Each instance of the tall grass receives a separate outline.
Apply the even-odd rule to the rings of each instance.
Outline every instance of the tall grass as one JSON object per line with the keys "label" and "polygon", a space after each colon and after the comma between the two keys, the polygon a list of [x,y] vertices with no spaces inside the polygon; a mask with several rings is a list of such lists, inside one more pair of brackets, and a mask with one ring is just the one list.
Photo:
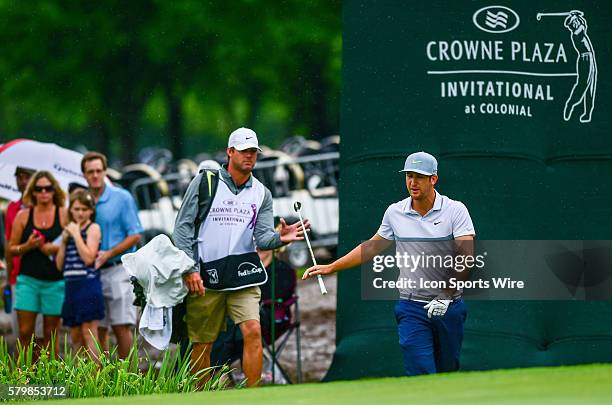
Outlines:
{"label": "tall grass", "polygon": [[[211,368],[192,374],[188,353],[182,358],[178,349],[174,352],[166,351],[160,363],[138,357],[138,348],[135,342],[126,360],[116,357],[116,349],[95,359],[85,351],[75,356],[65,340],[63,359],[56,355],[54,348],[41,348],[38,360],[34,362],[35,345],[33,341],[26,347],[22,347],[18,342],[16,354],[9,353],[6,341],[0,336],[0,384],[63,385],[67,387],[68,396],[74,398],[152,394],[157,393],[180,393],[197,391],[200,384],[203,390],[219,390],[226,387],[227,376],[230,370],[226,367],[215,370]],[[204,383],[204,379],[212,373],[211,379]]]}

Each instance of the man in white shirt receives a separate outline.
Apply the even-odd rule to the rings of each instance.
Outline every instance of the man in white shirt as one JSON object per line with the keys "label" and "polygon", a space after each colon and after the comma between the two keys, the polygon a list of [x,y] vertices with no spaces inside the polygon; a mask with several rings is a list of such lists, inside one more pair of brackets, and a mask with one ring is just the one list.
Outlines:
{"label": "man in white shirt", "polygon": [[[436,158],[427,153],[419,152],[409,155],[401,172],[405,173],[409,197],[388,207],[378,231],[374,236],[331,264],[313,266],[304,273],[304,279],[321,274],[328,274],[358,266],[386,250],[395,242],[398,254],[420,254],[424,253],[443,255],[451,248],[457,253],[457,243],[462,254],[471,254],[472,243],[475,233],[467,208],[460,202],[439,194],[434,188],[438,180]],[[415,375],[458,370],[466,311],[461,292],[452,288],[431,288],[419,281],[434,281],[447,280],[451,277],[466,279],[467,272],[460,273],[450,272],[442,266],[431,267],[421,264],[409,269],[400,267],[400,279],[413,280],[414,284],[406,283],[399,290],[400,298],[394,309],[398,326],[399,341],[403,354],[406,375]]]}

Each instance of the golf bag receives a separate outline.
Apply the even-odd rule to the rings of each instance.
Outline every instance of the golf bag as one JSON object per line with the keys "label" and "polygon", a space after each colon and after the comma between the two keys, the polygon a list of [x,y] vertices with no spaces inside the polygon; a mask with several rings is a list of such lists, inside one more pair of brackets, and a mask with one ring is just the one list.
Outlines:
{"label": "golf bag", "polygon": [[[200,180],[198,196],[198,211],[195,223],[195,238],[197,238],[201,224],[208,213],[217,190],[219,173],[215,170],[204,170]],[[188,346],[189,342],[186,324],[184,318],[186,311],[186,302],[184,301],[173,307],[172,316],[172,328],[171,343],[180,343],[182,355]],[[133,304],[143,308],[146,304],[146,297],[142,288],[135,277],[130,278],[136,298]]]}

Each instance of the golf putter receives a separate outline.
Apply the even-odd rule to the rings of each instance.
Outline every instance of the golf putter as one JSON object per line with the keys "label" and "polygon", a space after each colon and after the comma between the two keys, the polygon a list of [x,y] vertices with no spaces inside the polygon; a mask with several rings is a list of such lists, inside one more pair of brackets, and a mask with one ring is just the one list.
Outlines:
{"label": "golf putter", "polygon": [[[317,264],[309,239],[301,214],[301,203],[298,201],[296,201],[293,207],[299,217],[300,222],[304,231],[304,237],[307,243],[308,248],[314,265],[316,266]],[[322,295],[326,295],[327,293],[326,287],[325,287],[322,276],[318,273],[317,278],[320,289]]]}

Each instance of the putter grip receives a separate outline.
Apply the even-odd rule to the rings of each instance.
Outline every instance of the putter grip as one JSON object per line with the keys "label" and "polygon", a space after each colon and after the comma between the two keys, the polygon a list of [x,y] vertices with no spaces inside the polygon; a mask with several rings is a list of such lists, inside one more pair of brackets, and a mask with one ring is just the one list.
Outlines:
{"label": "putter grip", "polygon": [[326,287],[325,287],[322,276],[319,274],[317,277],[320,289],[322,295],[326,295],[327,293]]}

